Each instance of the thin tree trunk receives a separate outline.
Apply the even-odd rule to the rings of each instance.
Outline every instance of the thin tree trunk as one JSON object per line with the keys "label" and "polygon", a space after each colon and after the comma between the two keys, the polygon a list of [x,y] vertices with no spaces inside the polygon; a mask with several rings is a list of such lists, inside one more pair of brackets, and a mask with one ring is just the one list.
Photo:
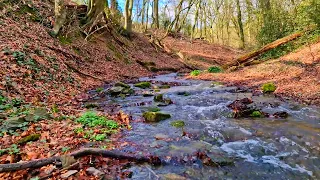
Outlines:
{"label": "thin tree trunk", "polygon": [[242,20],[242,15],[240,3],[240,0],[236,0],[237,8],[237,17],[239,29],[239,33],[241,41],[240,49],[241,47],[242,49],[245,48],[245,43],[244,32]]}
{"label": "thin tree trunk", "polygon": [[159,29],[160,25],[159,27],[159,9],[158,11],[159,7],[159,0],[154,0],[153,7],[153,17],[154,23],[153,23],[155,27],[155,28]]}

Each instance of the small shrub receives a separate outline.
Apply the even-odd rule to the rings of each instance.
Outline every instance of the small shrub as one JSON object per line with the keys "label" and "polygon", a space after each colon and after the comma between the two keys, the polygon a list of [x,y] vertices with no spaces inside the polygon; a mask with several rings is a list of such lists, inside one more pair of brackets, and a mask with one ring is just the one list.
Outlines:
{"label": "small shrub", "polygon": [[208,70],[209,73],[218,73],[222,72],[222,69],[220,67],[214,66],[212,68],[211,66]]}
{"label": "small shrub", "polygon": [[191,72],[190,75],[193,76],[197,76],[201,74],[201,70],[195,70]]}

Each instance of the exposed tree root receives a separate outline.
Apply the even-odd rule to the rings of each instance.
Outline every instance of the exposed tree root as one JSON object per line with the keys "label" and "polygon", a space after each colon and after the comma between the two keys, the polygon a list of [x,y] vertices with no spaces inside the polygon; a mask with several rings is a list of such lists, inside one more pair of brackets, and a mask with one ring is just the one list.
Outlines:
{"label": "exposed tree root", "polygon": [[[150,163],[154,165],[158,165],[162,163],[161,162],[159,158],[150,156],[149,157],[143,156],[138,156],[125,154],[121,152],[110,151],[102,149],[96,148],[84,148],[69,154],[67,155],[72,157],[77,158],[89,155],[99,156],[112,158],[119,159],[124,159],[136,162],[144,163],[142,162]],[[31,168],[39,168],[56,162],[61,161],[62,156],[56,156],[48,158],[31,161],[23,162],[8,164],[0,164],[0,173],[4,172],[21,170]]]}

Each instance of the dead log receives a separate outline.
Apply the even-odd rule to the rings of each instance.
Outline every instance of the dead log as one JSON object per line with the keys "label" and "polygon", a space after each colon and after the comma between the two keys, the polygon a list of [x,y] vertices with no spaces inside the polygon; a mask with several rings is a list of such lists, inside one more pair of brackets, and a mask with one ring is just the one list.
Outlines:
{"label": "dead log", "polygon": [[[99,156],[117,159],[125,159],[136,162],[143,163],[150,163],[154,165],[158,165],[162,163],[161,162],[159,158],[151,156],[150,157],[125,154],[121,152],[111,151],[106,150],[97,148],[84,148],[69,154],[67,155],[72,157],[77,158],[89,155]],[[4,172],[21,170],[31,168],[39,168],[60,161],[62,156],[55,156],[49,158],[23,162],[8,164],[0,164],[0,173]]]}
{"label": "dead log", "polygon": [[273,42],[268,44],[262,48],[256,51],[251,52],[247,54],[243,55],[236,59],[236,61],[227,65],[226,67],[229,67],[237,65],[244,63],[245,63],[251,59],[258,56],[263,53],[280,46],[281,45],[285,44],[302,36],[303,35],[305,31],[301,31],[303,32],[298,32],[285,37],[277,40]]}

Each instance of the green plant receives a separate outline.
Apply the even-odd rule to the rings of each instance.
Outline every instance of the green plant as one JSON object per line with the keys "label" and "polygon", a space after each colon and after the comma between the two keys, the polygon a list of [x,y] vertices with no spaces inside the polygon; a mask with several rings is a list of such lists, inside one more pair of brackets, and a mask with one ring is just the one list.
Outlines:
{"label": "green plant", "polygon": [[17,144],[12,144],[10,148],[7,148],[7,151],[10,155],[15,154],[20,154],[20,149],[19,149]]}
{"label": "green plant", "polygon": [[22,105],[23,101],[22,99],[15,98],[11,100],[11,102],[12,106],[16,107],[20,107]]}
{"label": "green plant", "polygon": [[14,51],[12,55],[15,59],[19,65],[23,65],[25,60],[26,54],[22,52],[18,51]]}
{"label": "green plant", "polygon": [[255,117],[260,118],[258,117],[263,117],[263,114],[259,111],[253,111],[250,115],[250,117]]}
{"label": "green plant", "polygon": [[118,128],[118,123],[112,120],[108,120],[106,117],[97,115],[97,113],[92,111],[87,111],[89,112],[86,112],[80,117],[76,120],[77,122],[90,127],[94,127],[98,126],[107,127],[111,129],[115,129]]}
{"label": "green plant", "polygon": [[201,70],[194,70],[189,74],[192,76],[197,76],[201,74]]}
{"label": "green plant", "polygon": [[80,134],[84,132],[84,129],[82,127],[78,127],[74,129],[74,131],[76,134]]}
{"label": "green plant", "polygon": [[100,93],[105,89],[101,87],[100,87],[96,89],[96,92]]}
{"label": "green plant", "polygon": [[106,139],[106,135],[104,134],[95,134],[97,135],[93,135],[92,138],[97,141],[102,141]]}
{"label": "green plant", "polygon": [[66,146],[67,147],[62,147],[61,151],[64,153],[65,153],[71,149],[70,147]]}
{"label": "green plant", "polygon": [[218,73],[222,72],[222,69],[220,67],[214,66],[212,68],[211,66],[208,70],[209,73]]}

